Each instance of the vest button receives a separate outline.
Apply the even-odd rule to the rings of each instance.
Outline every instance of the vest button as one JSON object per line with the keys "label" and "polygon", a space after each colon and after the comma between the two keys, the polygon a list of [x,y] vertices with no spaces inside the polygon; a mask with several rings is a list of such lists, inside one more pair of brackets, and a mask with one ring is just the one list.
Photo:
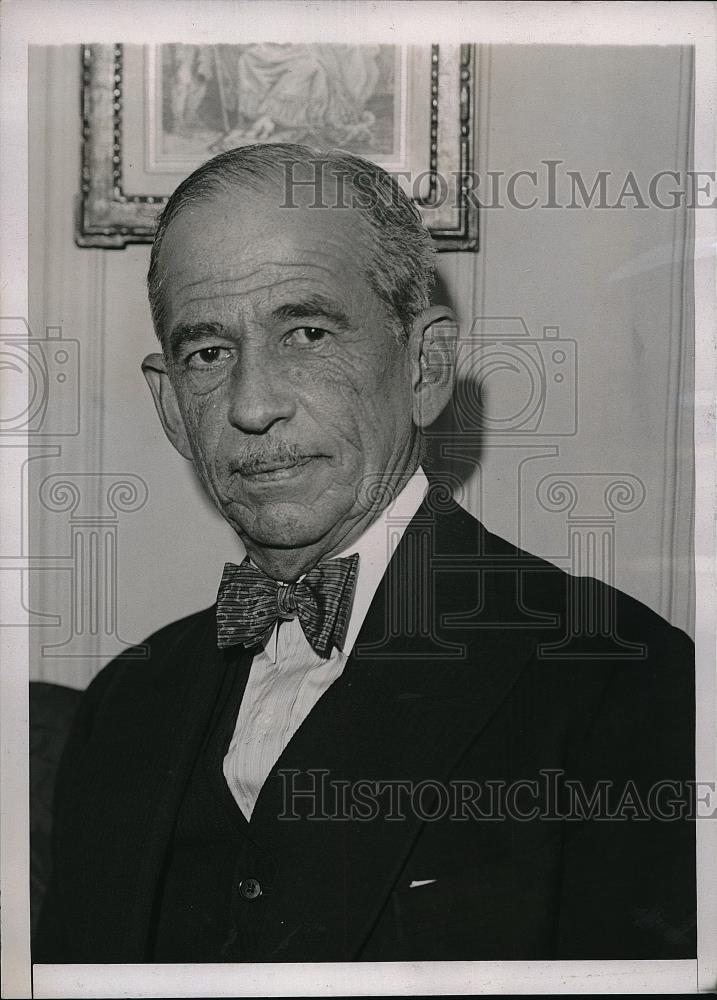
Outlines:
{"label": "vest button", "polygon": [[262,887],[259,881],[254,878],[247,878],[239,882],[239,892],[242,898],[250,901],[259,897],[262,893]]}

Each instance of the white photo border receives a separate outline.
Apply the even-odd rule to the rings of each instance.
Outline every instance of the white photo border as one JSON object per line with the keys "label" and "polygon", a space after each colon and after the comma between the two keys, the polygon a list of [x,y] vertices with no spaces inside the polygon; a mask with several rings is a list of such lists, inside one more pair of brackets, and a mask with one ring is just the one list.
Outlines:
{"label": "white photo border", "polygon": [[[212,41],[220,24],[225,35],[227,12],[241,20],[241,37],[260,40],[267,21],[277,24],[287,40],[377,39],[388,37],[400,22],[403,42],[479,40],[486,43],[541,44],[688,44],[696,47],[695,167],[701,170],[715,170],[715,31],[713,6],[701,3],[481,3],[425,2],[419,5],[393,0],[382,4],[313,0],[310,6],[277,0],[257,4],[232,0],[203,4],[177,0],[7,0],[2,6],[0,117],[3,139],[0,155],[0,248],[2,315],[28,316],[27,225],[27,81],[28,45],[123,41],[145,43],[146,39]],[[517,993],[706,992],[717,989],[717,823],[698,823],[698,962],[426,963],[328,966],[238,966],[222,966],[37,966],[31,975],[29,938],[28,697],[28,630],[20,628],[2,630],[4,671],[0,672],[3,780],[0,786],[2,995],[10,997],[299,995],[442,993],[497,994]],[[715,672],[717,590],[715,564],[716,467],[714,401],[717,396],[715,278],[716,214],[704,207],[696,212],[695,292],[696,302],[696,389],[695,394],[697,643],[698,779],[715,782],[717,715]],[[3,502],[18,502],[21,485],[3,476]],[[19,412],[27,402],[26,389],[12,382],[13,403]],[[0,591],[0,617],[9,594]],[[9,472],[0,450],[1,472]],[[3,518],[3,531],[15,522]]]}

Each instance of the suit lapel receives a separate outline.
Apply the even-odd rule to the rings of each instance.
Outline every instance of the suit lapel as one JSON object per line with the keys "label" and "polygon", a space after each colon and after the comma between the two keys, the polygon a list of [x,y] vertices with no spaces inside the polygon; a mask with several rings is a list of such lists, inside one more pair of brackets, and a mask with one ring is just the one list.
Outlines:
{"label": "suit lapel", "polygon": [[[434,789],[447,781],[457,760],[478,737],[509,692],[536,643],[531,632],[480,627],[487,611],[489,620],[500,621],[512,597],[506,575],[495,572],[482,527],[458,509],[437,515],[424,504],[406,531],[377,592],[344,673],[322,697],[283,752],[260,794],[251,827],[268,833],[264,843],[277,857],[297,857],[302,865],[286,901],[287,925],[295,927],[288,947],[265,958],[311,960],[314,939],[318,953],[331,960],[358,958],[424,823],[399,785],[429,781]],[[347,811],[335,794],[343,784],[356,813],[355,796],[361,782],[370,791],[391,783],[395,794],[405,795],[398,820],[384,819],[389,799],[381,798],[383,814],[371,819],[346,819]],[[327,794],[315,796],[321,812],[335,819],[274,822],[292,812],[291,791],[308,788],[313,782]],[[298,813],[310,811],[311,799],[294,798]],[[460,627],[450,626],[449,615],[463,615]],[[319,934],[310,914],[323,915]],[[429,809],[431,788],[420,803]],[[473,585],[463,572],[472,565]]]}
{"label": "suit lapel", "polygon": [[[116,873],[116,884],[112,886],[114,912],[123,915],[119,926],[106,922],[119,939],[115,944],[121,955],[134,955],[136,961],[144,960],[153,903],[162,863],[191,770],[201,746],[220,685],[224,666],[223,655],[217,650],[213,609],[203,614],[189,632],[184,632],[158,654],[164,660],[146,671],[147,679],[135,693],[136,702],[118,705],[114,723],[104,735],[111,741],[107,761],[114,774],[102,770],[102,782],[115,790],[115,800],[105,807],[115,818],[122,814],[121,833],[106,846],[108,871]],[[116,747],[121,733],[127,752],[118,755]],[[111,829],[111,816],[99,819],[106,829]],[[101,926],[92,933],[104,934]]]}

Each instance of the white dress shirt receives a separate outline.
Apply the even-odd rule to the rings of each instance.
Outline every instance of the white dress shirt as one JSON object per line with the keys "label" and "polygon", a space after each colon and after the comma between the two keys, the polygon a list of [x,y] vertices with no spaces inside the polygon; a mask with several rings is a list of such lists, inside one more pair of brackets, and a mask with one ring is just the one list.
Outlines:
{"label": "white dress shirt", "polygon": [[265,644],[255,653],[231,742],[223,763],[223,770],[229,789],[245,817],[249,820],[264,782],[289,741],[323,694],[342,673],[377,589],[403,533],[423,501],[428,483],[423,470],[419,468],[401,492],[358,539],[334,558],[359,553],[359,563],[353,601],[343,649],[334,648],[328,659],[318,656],[307,641],[298,619],[277,623]]}

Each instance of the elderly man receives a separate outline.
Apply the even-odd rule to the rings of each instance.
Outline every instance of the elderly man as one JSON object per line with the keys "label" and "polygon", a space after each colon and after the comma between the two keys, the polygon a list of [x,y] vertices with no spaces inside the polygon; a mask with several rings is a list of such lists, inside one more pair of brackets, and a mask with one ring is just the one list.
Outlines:
{"label": "elderly man", "polygon": [[[161,348],[143,366],[164,430],[244,544],[246,559],[225,568],[216,605],[161,630],[148,641],[149,659],[118,658],[90,684],[67,746],[57,783],[54,875],[39,924],[36,962],[157,962],[604,958],[676,958],[694,955],[694,829],[682,799],[693,770],[692,643],[642,605],[593,580],[578,580],[498,539],[426,479],[421,467],[421,432],[445,408],[452,390],[451,348],[457,331],[449,309],[430,305],[432,245],[413,208],[387,173],[355,157],[278,144],[227,151],[198,169],[172,195],[158,224],[149,273],[150,302]],[[584,608],[599,608],[610,628],[581,627]]]}

